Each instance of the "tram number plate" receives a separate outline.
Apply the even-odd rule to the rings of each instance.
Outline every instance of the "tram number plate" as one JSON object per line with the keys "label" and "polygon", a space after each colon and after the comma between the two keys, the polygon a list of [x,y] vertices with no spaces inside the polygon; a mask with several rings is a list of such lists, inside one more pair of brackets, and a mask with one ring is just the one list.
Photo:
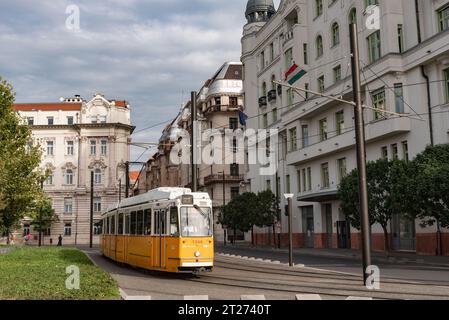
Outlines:
{"label": "tram number plate", "polygon": [[203,244],[203,240],[193,240],[193,244],[198,245],[202,245]]}

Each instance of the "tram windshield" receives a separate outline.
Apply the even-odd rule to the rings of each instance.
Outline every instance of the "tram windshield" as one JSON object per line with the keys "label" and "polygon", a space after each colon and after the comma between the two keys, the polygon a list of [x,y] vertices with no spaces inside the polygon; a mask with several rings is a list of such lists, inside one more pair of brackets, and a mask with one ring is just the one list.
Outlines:
{"label": "tram windshield", "polygon": [[211,210],[210,208],[201,207],[181,207],[180,214],[181,237],[199,237],[210,236],[212,235]]}

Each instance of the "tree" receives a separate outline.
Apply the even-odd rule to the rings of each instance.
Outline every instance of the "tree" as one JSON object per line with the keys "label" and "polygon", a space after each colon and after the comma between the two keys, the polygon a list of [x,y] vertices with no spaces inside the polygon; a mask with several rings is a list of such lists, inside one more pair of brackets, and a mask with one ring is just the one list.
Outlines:
{"label": "tree", "polygon": [[275,194],[271,190],[267,190],[258,193],[257,198],[258,198],[257,205],[258,203],[258,208],[255,219],[255,225],[259,227],[273,227],[273,236],[275,233],[275,226],[276,222],[280,220],[280,204],[279,200]]}
{"label": "tree", "polygon": [[34,228],[40,234],[44,232],[51,227],[52,224],[59,221],[59,219],[52,207],[51,201],[46,197],[37,200],[32,210],[32,220],[31,224]]}
{"label": "tree", "polygon": [[[394,213],[400,213],[400,207],[398,204],[399,200],[396,196],[397,192],[397,181],[401,181],[406,170],[407,164],[405,161],[399,161],[377,160],[379,161],[367,163],[367,174],[368,196],[369,214],[370,226],[377,223],[382,227],[384,235],[384,244],[387,254],[390,249],[390,245],[388,235],[388,225],[392,218]],[[339,188],[338,193],[341,202],[341,207],[353,227],[359,230],[361,229],[361,222],[359,204],[359,194],[358,171],[356,168],[347,176],[342,181]]]}
{"label": "tree", "polygon": [[10,242],[10,232],[19,225],[21,219],[32,210],[35,200],[43,196],[43,192],[39,186],[39,182],[41,178],[41,173],[37,170],[41,159],[41,151],[39,146],[29,145],[32,140],[30,129],[26,126],[21,125],[19,117],[13,110],[14,96],[12,86],[0,78],[0,191],[0,224],[7,234],[7,242]]}

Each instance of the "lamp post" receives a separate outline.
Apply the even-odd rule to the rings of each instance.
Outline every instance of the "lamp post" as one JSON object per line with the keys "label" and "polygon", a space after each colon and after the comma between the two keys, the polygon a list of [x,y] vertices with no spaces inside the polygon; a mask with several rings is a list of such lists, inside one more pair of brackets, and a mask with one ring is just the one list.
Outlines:
{"label": "lamp post", "polygon": [[292,194],[284,194],[284,196],[288,202],[288,223],[289,243],[289,266],[292,267],[294,266],[293,259],[293,234],[292,230],[293,220],[292,200],[294,195]]}
{"label": "lamp post", "polygon": [[[223,207],[223,219],[224,217],[224,208],[226,204],[225,181],[225,172],[223,169],[223,172],[218,172],[218,174],[222,174],[222,189],[223,195],[222,193]],[[223,229],[224,237],[224,239],[223,243],[225,247],[227,243],[227,230],[224,225],[222,225]]]}

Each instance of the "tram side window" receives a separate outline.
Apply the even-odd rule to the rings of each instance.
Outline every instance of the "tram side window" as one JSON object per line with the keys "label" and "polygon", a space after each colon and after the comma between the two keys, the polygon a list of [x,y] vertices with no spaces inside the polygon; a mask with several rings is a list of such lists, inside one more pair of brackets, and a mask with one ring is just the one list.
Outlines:
{"label": "tram side window", "polygon": [[151,233],[151,211],[150,209],[146,209],[144,212],[144,235],[150,235]]}
{"label": "tram side window", "polygon": [[130,216],[131,215],[127,214],[125,216],[125,234],[128,235],[130,234]]}
{"label": "tram side window", "polygon": [[161,234],[167,234],[167,227],[166,229],[167,223],[167,215],[165,211],[163,209],[160,214],[160,224]]}
{"label": "tram side window", "polygon": [[160,235],[160,211],[155,211],[154,216],[154,231],[155,235]]}
{"label": "tram side window", "polygon": [[143,214],[144,214],[142,210],[137,212],[137,235],[143,235],[143,231],[144,227],[143,222]]}
{"label": "tram side window", "polygon": [[170,210],[170,235],[174,236],[178,236],[179,235],[178,222],[178,211],[177,207],[171,207]]}
{"label": "tram side window", "polygon": [[110,217],[107,217],[106,220],[106,228],[105,233],[109,235],[110,233]]}
{"label": "tram side window", "polygon": [[116,232],[120,235],[124,234],[123,233],[123,213],[120,213],[118,216],[118,232]]}
{"label": "tram side window", "polygon": [[115,215],[114,215],[112,216],[111,217],[111,227],[110,231],[111,229],[111,234],[114,235],[115,233]]}
{"label": "tram side window", "polygon": [[131,227],[130,234],[132,235],[136,235],[136,212],[131,212],[131,219],[130,217],[131,221],[130,225]]}

